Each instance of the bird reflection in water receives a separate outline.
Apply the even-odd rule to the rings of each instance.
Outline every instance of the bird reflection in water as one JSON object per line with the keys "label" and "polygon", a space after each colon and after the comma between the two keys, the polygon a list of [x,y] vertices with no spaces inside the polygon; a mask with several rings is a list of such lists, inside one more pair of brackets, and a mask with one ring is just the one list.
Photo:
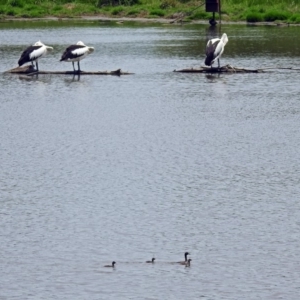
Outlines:
{"label": "bird reflection in water", "polygon": [[66,78],[63,80],[67,83],[78,82],[80,81],[80,73],[74,73],[72,77],[73,78]]}
{"label": "bird reflection in water", "polygon": [[221,73],[219,72],[217,72],[213,74],[207,74],[206,77],[209,81],[213,82],[217,80],[216,79],[220,78]]}
{"label": "bird reflection in water", "polygon": [[51,81],[52,77],[51,75],[46,75],[40,76],[38,72],[34,72],[36,73],[33,73],[25,75],[21,75],[18,77],[19,79],[20,80],[36,82],[49,83]]}

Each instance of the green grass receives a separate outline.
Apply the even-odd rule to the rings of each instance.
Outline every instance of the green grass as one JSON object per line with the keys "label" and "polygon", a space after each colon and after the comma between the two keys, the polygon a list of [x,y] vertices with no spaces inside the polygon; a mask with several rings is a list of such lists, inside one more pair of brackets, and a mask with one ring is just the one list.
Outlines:
{"label": "green grass", "polygon": [[153,16],[164,17],[166,13],[164,13],[166,12],[162,9],[157,8],[155,9],[150,10],[149,14],[151,15],[149,16]]}
{"label": "green grass", "polygon": [[7,5],[9,5],[13,7],[17,7],[21,8],[25,6],[23,5],[27,4],[22,0],[8,0],[7,3]]}
{"label": "green grass", "polygon": [[121,6],[117,6],[119,7],[116,7],[111,10],[111,14],[114,16],[120,15],[124,10],[125,9]]}
{"label": "green grass", "polygon": [[[93,15],[117,17],[127,16],[132,17],[142,17],[155,18],[159,17],[170,18],[174,15],[180,13],[185,13],[185,20],[206,20],[211,17],[211,13],[205,12],[205,4],[196,10],[193,10],[205,0],[72,0],[0,0],[0,16],[2,19],[6,17],[22,17],[31,18],[51,16],[62,17],[75,17],[85,15]],[[259,22],[263,21],[272,22],[280,21],[281,22],[300,23],[300,0],[221,0],[222,20],[227,21],[238,21]]]}
{"label": "green grass", "polygon": [[211,13],[208,13],[203,10],[197,10],[188,17],[192,20],[207,20],[211,18]]}
{"label": "green grass", "polygon": [[250,12],[246,14],[246,21],[249,22],[262,22],[264,19],[262,14],[258,12]]}
{"label": "green grass", "polygon": [[300,15],[298,12],[297,14],[293,14],[293,15],[289,17],[288,22],[298,24],[296,23],[300,24]]}
{"label": "green grass", "polygon": [[299,0],[263,0],[265,1],[257,0],[223,0],[222,5],[222,11],[227,13],[231,20],[244,20],[250,22],[262,22],[260,21],[271,22],[277,21],[299,23],[298,16],[300,12],[300,4]]}
{"label": "green grass", "polygon": [[127,12],[127,16],[130,17],[131,16],[132,17],[137,16],[142,12],[140,11],[142,10],[138,9],[134,8],[136,9],[132,9]]}
{"label": "green grass", "polygon": [[264,14],[264,20],[268,22],[276,21],[277,20],[281,20],[283,21],[288,19],[289,17],[288,13],[286,12],[279,11],[275,10],[270,10]]}

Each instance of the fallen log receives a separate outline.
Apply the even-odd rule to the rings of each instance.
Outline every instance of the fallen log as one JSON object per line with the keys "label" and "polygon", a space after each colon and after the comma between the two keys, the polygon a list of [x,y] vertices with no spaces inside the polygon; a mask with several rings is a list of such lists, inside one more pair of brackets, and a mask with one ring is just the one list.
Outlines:
{"label": "fallen log", "polygon": [[189,73],[261,73],[265,71],[262,69],[250,69],[233,67],[229,65],[227,65],[219,68],[217,67],[207,67],[203,66],[199,68],[188,68],[186,69],[174,70],[174,72]]}
{"label": "fallen log", "polygon": [[48,74],[69,75],[114,75],[118,76],[125,75],[130,75],[135,73],[124,72],[120,69],[119,69],[112,71],[74,71],[42,71],[38,71],[31,65],[25,65],[27,66],[17,67],[9,70],[4,73],[24,74],[29,75],[44,74]]}

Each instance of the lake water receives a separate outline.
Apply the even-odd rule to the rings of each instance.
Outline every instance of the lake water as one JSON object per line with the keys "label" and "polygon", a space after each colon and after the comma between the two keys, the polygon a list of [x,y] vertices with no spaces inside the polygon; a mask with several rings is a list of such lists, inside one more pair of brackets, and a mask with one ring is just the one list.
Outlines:
{"label": "lake water", "polygon": [[[90,71],[122,69],[136,74],[125,76],[76,76],[42,75],[29,77],[11,74],[0,74],[0,121],[0,299],[197,299],[298,300],[300,293],[300,201],[300,95],[300,71],[274,70],[260,74],[227,74],[215,75],[174,73],[172,70],[203,65],[205,44],[208,38],[227,33],[229,40],[220,63],[244,68],[283,67],[300,68],[300,27],[225,25],[213,32],[205,25],[174,25],[100,22],[95,20],[87,22],[16,22],[0,23],[0,38],[1,72],[16,67],[22,50],[39,40],[55,49],[39,62],[40,70],[72,70],[72,64],[58,61],[66,46],[81,40],[96,51],[81,62],[82,70]],[[171,263],[184,259],[185,250],[191,253],[192,263],[190,268]],[[117,261],[115,270],[102,266]],[[157,257],[154,265],[145,264],[153,256]]]}

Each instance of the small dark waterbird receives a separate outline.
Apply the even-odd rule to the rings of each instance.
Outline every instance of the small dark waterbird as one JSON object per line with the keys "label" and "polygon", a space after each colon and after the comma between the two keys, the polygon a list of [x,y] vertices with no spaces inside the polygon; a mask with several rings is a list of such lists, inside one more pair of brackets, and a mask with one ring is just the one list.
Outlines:
{"label": "small dark waterbird", "polygon": [[185,267],[190,267],[191,264],[189,263],[193,260],[192,259],[188,259],[186,263],[185,262]]}
{"label": "small dark waterbird", "polygon": [[111,265],[104,265],[104,267],[109,267],[114,268],[116,263],[114,260]]}
{"label": "small dark waterbird", "polygon": [[78,66],[78,70],[76,71],[80,72],[80,60],[81,60],[94,51],[94,49],[95,48],[86,46],[82,41],[78,41],[76,45],[70,45],[64,52],[60,60],[61,61],[72,62],[74,73],[76,72],[74,65],[74,62],[77,61]]}
{"label": "small dark waterbird", "polygon": [[30,46],[24,50],[18,62],[19,66],[21,66],[26,63],[29,62],[33,63],[32,64],[32,66],[34,66],[33,62],[35,61],[36,65],[36,69],[38,72],[38,59],[45,55],[47,52],[47,50],[51,50],[54,48],[44,44],[40,41],[39,41],[34,44],[35,45]]}
{"label": "small dark waterbird", "polygon": [[213,67],[212,66],[213,64],[217,59],[218,63],[218,68],[220,68],[220,58],[224,51],[226,45],[228,41],[228,38],[226,33],[224,33],[221,38],[216,38],[209,40],[206,46],[206,52],[205,65]]}
{"label": "small dark waterbird", "polygon": [[146,263],[154,263],[155,262],[155,258],[151,258],[153,259],[150,261],[146,261]]}
{"label": "small dark waterbird", "polygon": [[188,260],[187,256],[191,254],[189,252],[185,252],[184,254],[185,260],[183,261],[176,262],[182,265],[186,265],[186,264]]}

